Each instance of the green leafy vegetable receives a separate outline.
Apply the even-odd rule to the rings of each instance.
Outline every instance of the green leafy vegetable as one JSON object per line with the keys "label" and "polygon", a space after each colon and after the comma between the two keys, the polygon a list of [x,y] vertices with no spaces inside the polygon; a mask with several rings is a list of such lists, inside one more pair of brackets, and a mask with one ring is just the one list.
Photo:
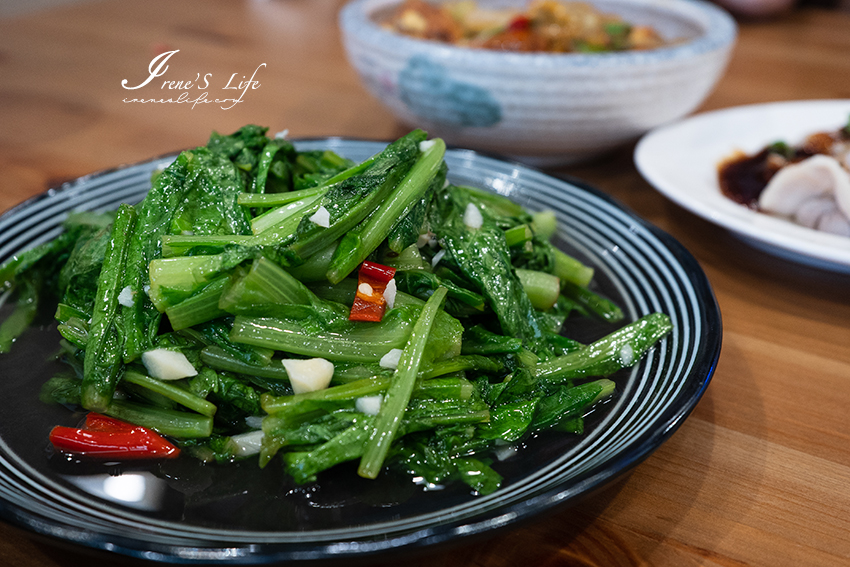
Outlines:
{"label": "green leafy vegetable", "polygon": [[[213,133],[205,146],[182,152],[169,166],[153,175],[150,191],[141,203],[104,214],[74,213],[58,237],[6,261],[0,268],[3,301],[15,302],[0,327],[0,351],[8,351],[49,300],[55,300],[61,357],[71,369],[43,384],[41,400],[104,413],[175,438],[187,453],[225,467],[230,461],[256,458],[261,468],[278,458],[296,483],[321,481],[323,471],[344,462],[359,461],[358,474],[371,480],[390,470],[410,474],[429,487],[459,481],[476,494],[490,494],[502,484],[499,459],[546,428],[573,435],[583,432],[585,414],[617,394],[617,371],[635,364],[673,329],[668,316],[652,312],[624,325],[624,312],[595,286],[593,268],[551,243],[560,228],[552,211],[528,211],[504,196],[473,187],[453,185],[444,160],[445,144],[416,129],[359,164],[328,150],[300,151],[288,139],[267,137],[267,129],[250,124],[229,135]],[[350,321],[355,294],[368,295],[375,291],[350,276],[366,259],[395,276],[379,299],[388,303],[379,322]],[[586,344],[569,337],[582,320],[600,331]]]}

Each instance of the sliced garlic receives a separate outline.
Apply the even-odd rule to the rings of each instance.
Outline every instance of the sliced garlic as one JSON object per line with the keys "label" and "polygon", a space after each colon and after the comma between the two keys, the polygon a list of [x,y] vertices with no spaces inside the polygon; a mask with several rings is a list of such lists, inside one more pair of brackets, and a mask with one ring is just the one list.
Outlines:
{"label": "sliced garlic", "polygon": [[383,401],[383,397],[379,395],[373,396],[366,396],[355,399],[355,409],[364,414],[373,416],[378,414]]}
{"label": "sliced garlic", "polygon": [[364,283],[359,284],[358,288],[358,292],[363,295],[368,297],[372,295],[374,291],[370,284],[364,282]]}
{"label": "sliced garlic", "polygon": [[240,457],[252,456],[260,453],[264,436],[263,430],[258,430],[235,435],[230,437],[234,450],[234,455]]}
{"label": "sliced garlic", "polygon": [[118,303],[123,306],[128,307],[133,307],[135,303],[134,298],[135,294],[130,286],[127,286],[123,288],[118,297]]}
{"label": "sliced garlic", "polygon": [[385,288],[383,295],[388,309],[392,309],[394,307],[394,303],[397,293],[397,285],[395,280],[393,277],[388,283]]}
{"label": "sliced garlic", "polygon": [[284,359],[282,363],[286,371],[295,394],[310,392],[324,389],[328,387],[333,376],[334,370],[334,364],[327,360],[322,358],[304,359]]}
{"label": "sliced garlic", "polygon": [[160,380],[176,380],[197,375],[197,371],[182,352],[160,348],[144,352],[141,356],[141,360],[149,375]]}
{"label": "sliced garlic", "polygon": [[434,255],[431,261],[432,268],[436,266],[442,259],[445,255],[446,253],[445,249],[441,249]]}
{"label": "sliced garlic", "polygon": [[474,203],[468,203],[464,212],[463,219],[464,224],[470,228],[475,229],[480,229],[483,224],[483,216],[479,208]]}
{"label": "sliced garlic", "polygon": [[395,348],[386,353],[380,360],[379,365],[384,368],[397,369],[401,356],[403,352],[402,349]]}
{"label": "sliced garlic", "polygon": [[321,227],[326,228],[330,227],[330,215],[328,210],[324,206],[320,206],[318,210],[311,216],[309,218],[310,221]]}

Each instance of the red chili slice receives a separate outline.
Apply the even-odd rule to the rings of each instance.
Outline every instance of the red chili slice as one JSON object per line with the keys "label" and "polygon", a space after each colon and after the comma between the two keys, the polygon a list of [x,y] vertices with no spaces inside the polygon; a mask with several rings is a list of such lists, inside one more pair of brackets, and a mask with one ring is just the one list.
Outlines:
{"label": "red chili slice", "polygon": [[95,412],[89,412],[86,416],[84,429],[91,431],[118,432],[125,432],[142,427]]}
{"label": "red chili slice", "polygon": [[387,284],[393,279],[396,269],[372,262],[364,261],[358,272],[358,284],[357,293],[351,309],[349,320],[356,321],[380,322],[386,309],[386,301],[384,294]]}
{"label": "red chili slice", "polygon": [[58,451],[75,455],[96,458],[126,459],[173,458],[179,456],[180,450],[157,433],[147,428],[135,425],[100,414],[92,413],[87,415],[85,428],[77,428],[57,426],[52,429],[49,436],[50,441]]}
{"label": "red chili slice", "polygon": [[369,261],[363,261],[359,270],[359,276],[366,276],[387,284],[391,280],[392,280],[397,269]]}

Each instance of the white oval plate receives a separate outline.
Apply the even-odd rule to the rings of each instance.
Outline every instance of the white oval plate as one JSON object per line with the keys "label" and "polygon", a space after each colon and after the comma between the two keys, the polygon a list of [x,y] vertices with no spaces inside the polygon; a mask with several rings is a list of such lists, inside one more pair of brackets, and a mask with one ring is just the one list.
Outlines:
{"label": "white oval plate", "polygon": [[810,134],[821,131],[834,131],[846,124],[850,115],[850,100],[814,100],[748,105],[699,114],[655,130],[644,136],[637,145],[634,157],[637,168],[646,180],[668,198],[697,215],[728,229],[757,248],[788,260],[832,271],[850,273],[850,238],[829,234],[795,224],[790,221],[754,211],[734,202],[721,194],[717,177],[717,164],[737,149],[751,154],[780,139],[794,145]]}

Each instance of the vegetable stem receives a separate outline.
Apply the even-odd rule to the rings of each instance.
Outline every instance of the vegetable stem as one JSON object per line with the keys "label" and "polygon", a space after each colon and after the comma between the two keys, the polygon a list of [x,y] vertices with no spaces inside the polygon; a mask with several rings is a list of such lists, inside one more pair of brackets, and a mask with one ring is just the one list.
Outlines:
{"label": "vegetable stem", "polygon": [[560,294],[560,281],[558,277],[544,272],[522,269],[516,269],[515,272],[531,302],[534,308],[542,311],[546,311],[552,308],[555,304]]}
{"label": "vegetable stem", "polygon": [[86,343],[83,378],[81,396],[82,405],[87,409],[99,412],[105,411],[111,402],[117,384],[122,363],[123,344],[122,335],[118,329],[118,297],[121,292],[128,252],[136,221],[136,211],[131,205],[121,205],[119,209],[111,231],[102,269],[98,281],[95,303]]}
{"label": "vegetable stem", "polygon": [[209,437],[212,433],[213,418],[204,415],[182,411],[159,408],[122,400],[113,400],[103,413],[122,420],[149,428],[159,433],[177,438],[200,438]]}
{"label": "vegetable stem", "polygon": [[327,273],[327,279],[332,283],[338,283],[350,274],[387,237],[397,223],[408,214],[429,187],[430,181],[440,169],[446,149],[445,142],[440,139],[434,139],[429,147],[420,155],[407,174],[389,196],[382,206],[370,215],[360,230],[347,233],[336,250]]}
{"label": "vegetable stem", "polygon": [[624,317],[622,310],[613,302],[597,294],[586,288],[569,281],[562,282],[562,293],[567,297],[574,300],[582,307],[591,313],[610,323],[621,321]]}
{"label": "vegetable stem", "polygon": [[550,240],[554,235],[557,229],[557,219],[555,213],[550,210],[546,210],[534,213],[533,212],[531,225],[535,234],[546,240]]}
{"label": "vegetable stem", "polygon": [[518,225],[505,230],[505,239],[508,246],[511,247],[519,245],[529,241],[533,238],[534,234],[530,226],[526,224]]}
{"label": "vegetable stem", "polygon": [[122,380],[141,386],[166,397],[194,411],[206,416],[213,416],[216,412],[216,406],[210,402],[184,389],[166,382],[148,376],[134,371],[127,371],[123,376]]}
{"label": "vegetable stem", "polygon": [[558,248],[552,247],[555,262],[553,274],[564,282],[568,282],[581,287],[586,287],[592,280],[594,273],[593,268],[585,265],[581,262],[565,253]]}
{"label": "vegetable stem", "polygon": [[535,376],[552,383],[564,382],[570,379],[588,376],[607,376],[624,367],[633,365],[659,340],[673,329],[669,316],[661,313],[654,313],[645,316],[589,345],[565,355],[553,358],[535,366]]}
{"label": "vegetable stem", "polygon": [[227,312],[219,308],[219,302],[223,291],[228,283],[229,279],[225,274],[215,279],[198,292],[187,299],[175,305],[168,307],[165,312],[171,324],[173,330],[182,330],[209,321],[227,314]]}
{"label": "vegetable stem", "polygon": [[432,324],[448,290],[444,288],[439,288],[427,301],[411,333],[411,337],[404,349],[398,367],[380,410],[369,433],[369,437],[357,473],[362,477],[373,479],[378,475],[403,417],[412,393]]}

